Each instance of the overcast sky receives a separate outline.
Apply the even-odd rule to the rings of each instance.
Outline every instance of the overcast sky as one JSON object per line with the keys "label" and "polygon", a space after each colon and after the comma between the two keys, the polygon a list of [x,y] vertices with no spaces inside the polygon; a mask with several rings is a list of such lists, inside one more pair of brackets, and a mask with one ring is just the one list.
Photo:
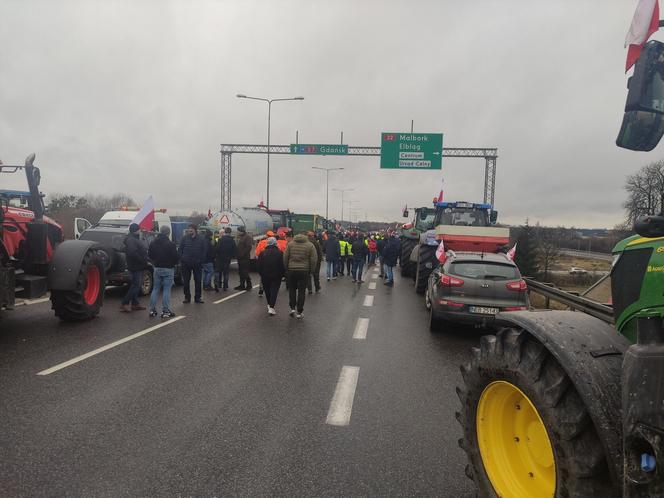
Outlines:
{"label": "overcast sky", "polygon": [[[20,164],[30,152],[36,152],[44,193],[128,193],[141,201],[153,192],[157,205],[179,214],[220,208],[220,143],[266,143],[267,104],[236,98],[237,93],[270,98],[305,96],[305,100],[272,104],[272,144],[291,144],[298,129],[301,143],[338,143],[341,130],[348,145],[379,146],[382,131],[409,131],[412,118],[416,132],[443,133],[446,147],[498,147],[495,205],[502,222],[555,224],[608,228],[623,220],[624,177],[661,156],[662,145],[649,154],[621,150],[615,145],[626,94],[624,39],[637,1],[633,0],[367,1],[247,1],[88,0],[68,1],[2,0],[0,8],[0,157],[5,163]],[[402,205],[427,205],[437,192],[443,174],[447,200],[483,201],[484,159],[443,159],[443,171],[379,170],[379,158],[271,156],[271,207],[325,213],[324,175],[310,166],[346,168],[330,174],[330,188],[354,188],[345,198],[354,200],[359,219],[398,221]],[[233,155],[233,206],[256,205],[265,195],[265,155]],[[340,217],[340,194],[330,191],[330,218]]]}

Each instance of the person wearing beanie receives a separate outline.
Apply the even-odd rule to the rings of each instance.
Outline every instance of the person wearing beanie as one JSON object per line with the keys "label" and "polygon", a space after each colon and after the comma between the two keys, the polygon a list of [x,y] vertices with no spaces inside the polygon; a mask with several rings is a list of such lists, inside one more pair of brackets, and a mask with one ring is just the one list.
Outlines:
{"label": "person wearing beanie", "polygon": [[[314,246],[316,250],[317,258],[317,263],[312,272],[310,277],[307,282],[307,289],[309,294],[312,294],[312,288],[315,288],[316,293],[320,292],[321,288],[320,281],[320,271],[322,259],[322,249],[320,245],[316,239],[315,234],[312,230],[307,233],[309,240]],[[313,287],[312,284],[312,278],[313,280]]]}
{"label": "person wearing beanie", "polygon": [[239,226],[237,230],[238,234],[236,243],[237,247],[237,254],[238,268],[240,280],[240,284],[234,290],[245,290],[250,291],[252,288],[252,283],[249,274],[251,250],[253,246],[253,238],[248,234],[247,234],[244,226]]}
{"label": "person wearing beanie", "polygon": [[170,299],[171,289],[174,283],[175,267],[179,260],[179,256],[175,243],[170,240],[171,231],[169,226],[162,224],[158,235],[151,243],[148,250],[148,256],[152,262],[154,267],[153,276],[153,288],[150,299],[149,308],[149,317],[157,317],[157,303],[160,292],[162,293],[162,309],[161,318],[171,318],[175,316],[170,304]]}
{"label": "person wearing beanie", "polygon": [[277,241],[275,237],[267,237],[265,248],[258,257],[258,271],[261,278],[261,282],[267,302],[267,311],[270,316],[277,314],[275,308],[278,293],[285,270],[283,256],[277,245]]}
{"label": "person wearing beanie", "polygon": [[[286,250],[283,255],[285,268],[288,273],[288,280],[290,315],[299,319],[303,319],[303,309],[305,301],[305,297],[306,287],[309,276],[315,269],[318,262],[318,257],[314,245],[310,242],[305,233],[300,233],[294,237],[293,241],[287,245]],[[338,250],[338,242],[336,246]]]}
{"label": "person wearing beanie", "polygon": [[224,232],[215,247],[216,284],[216,288],[217,292],[221,287],[223,291],[228,291],[229,281],[229,269],[232,258],[236,257],[237,250],[235,241],[231,234],[232,231],[230,227],[225,227]]}
{"label": "person wearing beanie", "polygon": [[140,228],[138,224],[132,223],[129,227],[129,233],[124,239],[126,263],[128,271],[131,273],[131,283],[127,293],[121,301],[120,311],[125,312],[129,312],[137,310],[145,310],[146,308],[139,303],[138,298],[140,291],[140,287],[143,280],[143,272],[149,269],[147,250],[143,242],[141,241],[139,232]]}

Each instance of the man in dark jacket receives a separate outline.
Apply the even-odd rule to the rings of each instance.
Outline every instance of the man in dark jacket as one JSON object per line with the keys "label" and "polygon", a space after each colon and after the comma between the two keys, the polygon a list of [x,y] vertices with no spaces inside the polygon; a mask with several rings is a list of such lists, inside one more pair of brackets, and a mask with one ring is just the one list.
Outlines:
{"label": "man in dark jacket", "polygon": [[313,244],[316,250],[317,258],[317,263],[315,267],[312,271],[311,276],[307,282],[307,289],[309,294],[312,294],[312,277],[313,279],[313,285],[316,293],[320,292],[321,287],[320,282],[320,270],[322,259],[322,249],[320,245],[316,239],[314,231],[309,231],[308,234],[309,241]]}
{"label": "man in dark jacket", "polygon": [[195,288],[195,302],[202,304],[201,293],[202,266],[207,254],[207,248],[205,240],[202,236],[197,234],[197,225],[191,224],[187,229],[186,234],[182,239],[178,250],[180,255],[184,294],[185,298],[182,303],[191,303],[190,281],[193,273]]}
{"label": "man in dark jacket", "polygon": [[391,287],[394,283],[393,270],[397,263],[401,250],[401,244],[399,239],[396,234],[390,234],[383,250],[382,260],[384,264],[384,270],[386,279],[384,284]]}
{"label": "man in dark jacket", "polygon": [[217,290],[222,287],[222,278],[223,280],[223,291],[228,291],[229,271],[230,265],[232,258],[236,257],[237,252],[235,240],[231,235],[231,228],[227,226],[224,230],[224,235],[219,240],[215,248],[215,262],[217,271],[216,284],[216,288]]}
{"label": "man in dark jacket", "polygon": [[327,282],[331,279],[336,279],[336,272],[340,256],[340,247],[339,242],[334,232],[330,232],[324,248],[327,265]]}
{"label": "man in dark jacket", "polygon": [[364,264],[367,258],[368,252],[368,248],[365,242],[364,235],[360,233],[352,244],[353,261],[352,276],[352,282],[363,283],[362,276]]}
{"label": "man in dark jacket", "polygon": [[211,231],[206,229],[204,238],[206,247],[206,255],[202,267],[202,273],[203,289],[209,291],[213,290],[212,287],[212,280],[214,275],[214,271],[215,249]]}
{"label": "man in dark jacket", "polygon": [[127,293],[121,302],[120,312],[130,312],[133,310],[145,310],[146,308],[139,303],[138,298],[143,277],[144,271],[149,268],[147,251],[145,246],[139,237],[139,232],[140,228],[138,224],[132,223],[129,228],[129,233],[124,240],[127,269],[131,274],[131,283]]}
{"label": "man in dark jacket", "polygon": [[263,289],[266,297],[269,315],[276,315],[275,306],[278,293],[285,270],[283,256],[277,245],[277,241],[275,237],[269,237],[265,248],[258,257],[258,271],[260,275]]}
{"label": "man in dark jacket", "polygon": [[153,279],[153,288],[150,300],[150,317],[157,317],[157,302],[160,291],[163,290],[162,301],[162,311],[161,318],[171,318],[175,316],[170,305],[170,294],[174,281],[175,267],[179,259],[176,245],[169,239],[170,229],[167,225],[162,225],[159,234],[156,238],[150,245],[148,251],[148,255],[154,266]]}
{"label": "man in dark jacket", "polygon": [[288,280],[290,315],[294,315],[299,319],[303,318],[303,310],[305,299],[305,293],[307,281],[311,272],[315,269],[317,262],[317,257],[316,250],[305,234],[302,233],[295,236],[292,242],[287,245],[286,250],[283,255],[285,268],[288,274]]}
{"label": "man in dark jacket", "polygon": [[240,282],[239,286],[235,287],[235,290],[245,290],[250,291],[252,288],[252,283],[249,274],[250,260],[251,250],[253,246],[253,240],[251,236],[247,234],[244,226],[239,226],[237,230],[238,231],[237,240],[237,253],[238,269],[240,278]]}
{"label": "man in dark jacket", "polygon": [[380,272],[379,277],[382,278],[384,277],[384,268],[383,251],[387,242],[383,236],[378,236],[376,242],[378,251],[379,267]]}

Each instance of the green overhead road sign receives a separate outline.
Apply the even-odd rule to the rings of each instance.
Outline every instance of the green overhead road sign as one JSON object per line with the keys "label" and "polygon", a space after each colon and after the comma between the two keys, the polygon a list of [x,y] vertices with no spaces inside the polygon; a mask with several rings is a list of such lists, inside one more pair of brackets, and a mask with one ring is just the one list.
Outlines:
{"label": "green overhead road sign", "polygon": [[442,169],[442,152],[443,134],[403,133],[394,133],[382,132],[381,137],[381,155],[380,168],[385,169]]}
{"label": "green overhead road sign", "polygon": [[290,144],[290,154],[313,155],[348,155],[348,145],[316,144]]}

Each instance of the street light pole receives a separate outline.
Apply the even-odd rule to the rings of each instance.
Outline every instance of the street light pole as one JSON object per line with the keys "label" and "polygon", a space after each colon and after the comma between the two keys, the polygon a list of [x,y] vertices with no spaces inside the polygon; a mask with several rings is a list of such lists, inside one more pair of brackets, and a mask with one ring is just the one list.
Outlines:
{"label": "street light pole", "polygon": [[280,98],[274,99],[270,99],[257,97],[253,97],[242,94],[235,95],[240,98],[263,101],[268,103],[268,115],[267,138],[267,174],[266,197],[266,206],[269,210],[270,188],[270,153],[271,149],[270,145],[271,131],[271,106],[273,102],[281,101],[304,100],[304,97]]}
{"label": "street light pole", "polygon": [[316,169],[318,170],[325,171],[326,173],[326,220],[329,220],[329,172],[332,171],[337,170],[341,170],[345,169],[341,167],[333,168],[312,167],[312,169]]}
{"label": "street light pole", "polygon": [[354,189],[332,189],[333,191],[337,191],[341,192],[341,221],[343,222],[344,202],[344,192],[349,191],[354,191]]}

